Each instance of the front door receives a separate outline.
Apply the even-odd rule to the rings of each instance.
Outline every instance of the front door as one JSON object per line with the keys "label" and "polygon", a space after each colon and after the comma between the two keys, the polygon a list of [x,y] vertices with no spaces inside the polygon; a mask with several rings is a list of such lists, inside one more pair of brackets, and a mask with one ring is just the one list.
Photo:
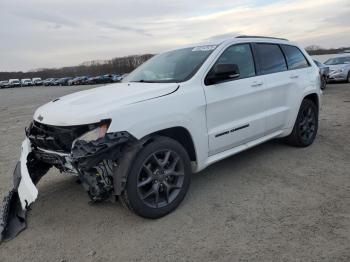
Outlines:
{"label": "front door", "polygon": [[240,76],[232,80],[220,83],[212,84],[208,84],[204,87],[207,104],[206,112],[207,114],[207,125],[209,136],[209,155],[213,155],[243,144],[250,141],[258,138],[264,136],[265,132],[266,112],[268,97],[263,76],[257,76],[251,46],[249,43],[238,44],[228,47],[221,55],[214,66],[217,64],[236,64],[239,70]]}

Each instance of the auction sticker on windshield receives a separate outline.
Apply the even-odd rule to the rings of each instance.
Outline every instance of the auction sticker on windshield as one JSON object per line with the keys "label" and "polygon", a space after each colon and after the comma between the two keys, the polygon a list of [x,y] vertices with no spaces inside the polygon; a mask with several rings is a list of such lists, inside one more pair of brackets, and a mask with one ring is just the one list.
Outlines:
{"label": "auction sticker on windshield", "polygon": [[218,46],[214,45],[209,45],[205,46],[201,46],[195,47],[191,50],[194,52],[203,51],[211,51],[213,50]]}

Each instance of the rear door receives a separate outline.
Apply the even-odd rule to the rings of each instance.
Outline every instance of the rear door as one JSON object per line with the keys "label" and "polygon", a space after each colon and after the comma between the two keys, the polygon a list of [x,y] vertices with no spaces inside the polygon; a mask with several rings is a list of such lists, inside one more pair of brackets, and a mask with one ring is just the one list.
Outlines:
{"label": "rear door", "polygon": [[293,88],[289,89],[287,94],[288,98],[287,103],[291,113],[285,121],[285,127],[289,128],[293,127],[295,119],[292,117],[298,114],[300,105],[300,101],[302,101],[302,96],[305,92],[303,91],[310,87],[311,89],[315,85],[315,81],[310,78],[313,69],[308,61],[298,47],[290,45],[281,45],[282,50],[285,55],[287,63],[289,75],[288,75],[291,80],[293,80]]}
{"label": "rear door", "polygon": [[249,43],[231,45],[224,51],[213,66],[217,64],[235,64],[239,67],[240,77],[232,80],[212,85],[208,84],[204,87],[207,104],[207,126],[209,134],[209,146],[210,150],[209,155],[215,154],[243,144],[260,137],[264,135],[265,131],[265,117],[266,105],[268,98],[262,76],[257,76],[251,46]]}
{"label": "rear door", "polygon": [[280,45],[275,43],[255,43],[254,48],[258,63],[258,73],[264,77],[266,88],[268,95],[266,123],[266,132],[271,133],[283,129],[290,113],[292,100],[294,95],[293,92],[297,87],[297,81],[300,75],[289,73],[286,59]]}

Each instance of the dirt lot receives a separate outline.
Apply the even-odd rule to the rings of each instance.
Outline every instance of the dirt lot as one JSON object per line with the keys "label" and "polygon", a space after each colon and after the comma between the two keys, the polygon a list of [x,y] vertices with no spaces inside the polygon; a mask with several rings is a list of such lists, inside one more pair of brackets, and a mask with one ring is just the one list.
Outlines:
{"label": "dirt lot", "polygon": [[[156,221],[143,219],[128,212],[118,203],[105,203],[97,205],[89,205],[87,195],[72,177],[59,175],[53,170],[39,184],[39,197],[28,217],[28,228],[15,239],[0,246],[0,261],[161,261],[345,261],[350,261],[350,84],[335,84],[328,87],[323,98],[324,105],[320,117],[320,129],[315,145],[305,149],[299,149],[288,146],[279,141],[272,141],[218,163],[194,176],[189,193],[182,205],[171,215]],[[24,128],[29,122],[36,107],[59,96],[89,87],[66,87],[62,88],[28,88],[0,90],[0,197],[2,198],[11,186],[12,172],[19,157],[20,145],[24,137]]]}

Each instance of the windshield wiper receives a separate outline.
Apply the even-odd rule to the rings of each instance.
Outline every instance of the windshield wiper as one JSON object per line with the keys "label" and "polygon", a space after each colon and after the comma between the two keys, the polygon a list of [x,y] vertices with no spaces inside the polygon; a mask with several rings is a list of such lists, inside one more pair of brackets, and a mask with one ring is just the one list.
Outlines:
{"label": "windshield wiper", "polygon": [[141,80],[137,80],[139,81],[130,81],[132,82],[145,83],[158,83],[155,81]]}

